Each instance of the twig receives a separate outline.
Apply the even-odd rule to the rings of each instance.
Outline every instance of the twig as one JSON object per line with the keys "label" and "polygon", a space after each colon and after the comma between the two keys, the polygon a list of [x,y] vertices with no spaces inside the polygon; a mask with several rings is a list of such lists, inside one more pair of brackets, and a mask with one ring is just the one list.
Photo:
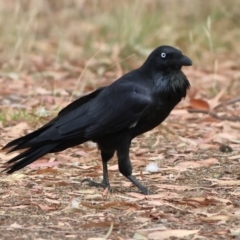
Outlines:
{"label": "twig", "polygon": [[188,109],[188,112],[191,113],[200,113],[207,114],[212,117],[220,120],[226,120],[235,122],[236,121],[240,121],[240,117],[234,117],[222,116],[218,116],[216,113],[212,112],[208,111],[210,110],[206,110],[192,109]]}
{"label": "twig", "polygon": [[112,222],[108,231],[105,237],[103,238],[105,239],[109,239],[107,238],[111,235],[113,228],[113,222]]}
{"label": "twig", "polygon": [[[84,75],[85,72],[91,62],[97,55],[101,50],[103,48],[100,48],[88,61],[82,71],[78,78],[77,82],[73,91],[72,90],[72,95],[70,97],[69,102],[72,102],[74,92],[75,92],[78,87],[83,75]],[[84,83],[83,81],[81,88],[80,87],[80,92],[82,93],[86,85],[86,80]]]}
{"label": "twig", "polygon": [[240,101],[240,97],[236,97],[236,98],[231,99],[225,102],[223,102],[214,107],[213,109],[217,109],[225,105],[227,105]]}
{"label": "twig", "polygon": [[21,226],[17,227],[5,226],[0,226],[0,229],[8,229],[17,230],[17,229],[21,230],[25,230],[39,232],[50,232],[63,233],[70,234],[68,233],[74,234],[78,234],[82,232],[78,231],[72,231],[74,230],[65,231],[57,229],[38,228],[24,227],[19,227]]}

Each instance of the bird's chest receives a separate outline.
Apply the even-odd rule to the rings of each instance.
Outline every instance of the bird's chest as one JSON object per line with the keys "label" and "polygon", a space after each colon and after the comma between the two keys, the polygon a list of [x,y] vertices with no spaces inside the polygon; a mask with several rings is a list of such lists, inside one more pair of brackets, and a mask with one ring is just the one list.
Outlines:
{"label": "bird's chest", "polygon": [[167,97],[165,98],[156,96],[156,97],[153,102],[155,103],[152,105],[145,114],[138,122],[134,128],[133,131],[135,136],[139,135],[150,130],[154,128],[164,121],[168,116],[172,110],[179,101],[178,99],[172,99]]}
{"label": "bird's chest", "polygon": [[156,127],[158,125],[163,121],[165,120],[167,116],[168,116],[175,105],[170,101],[166,102],[159,101],[151,107],[146,115],[143,120],[152,128]]}

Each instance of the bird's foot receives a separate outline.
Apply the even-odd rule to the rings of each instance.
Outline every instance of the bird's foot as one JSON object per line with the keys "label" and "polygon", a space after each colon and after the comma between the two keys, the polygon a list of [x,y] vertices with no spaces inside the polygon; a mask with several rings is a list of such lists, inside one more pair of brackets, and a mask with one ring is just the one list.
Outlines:
{"label": "bird's foot", "polygon": [[149,189],[143,186],[138,186],[139,189],[142,194],[146,195],[150,195],[154,194],[154,193],[148,190]]}
{"label": "bird's foot", "polygon": [[136,178],[131,175],[130,176],[126,176],[126,178],[130,180],[141,192],[141,193],[145,195],[150,195],[154,193],[151,192],[138,181],[137,180]]}
{"label": "bird's foot", "polygon": [[83,179],[81,183],[86,182],[87,182],[89,186],[94,187],[100,187],[104,188],[104,189],[108,187],[110,191],[110,184],[108,184],[103,181],[100,183],[94,181],[89,178],[85,178],[87,179]]}
{"label": "bird's foot", "polygon": [[145,195],[153,195],[154,193],[150,191],[146,188],[142,189],[140,189],[141,193]]}

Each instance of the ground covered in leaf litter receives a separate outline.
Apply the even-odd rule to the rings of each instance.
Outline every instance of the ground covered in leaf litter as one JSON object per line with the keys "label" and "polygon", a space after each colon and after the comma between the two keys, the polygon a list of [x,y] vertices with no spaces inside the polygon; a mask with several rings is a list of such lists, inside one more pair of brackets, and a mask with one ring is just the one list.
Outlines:
{"label": "ground covered in leaf litter", "polygon": [[[240,74],[231,63],[221,67],[222,72],[213,74],[207,69],[184,69],[193,86],[186,99],[174,110],[169,118],[160,126],[134,140],[132,144],[131,157],[135,176],[155,194],[147,196],[141,195],[134,186],[119,174],[115,157],[109,164],[110,178],[113,191],[109,194],[108,189],[91,188],[81,182],[86,176],[101,181],[102,169],[98,151],[94,143],[87,143],[57,154],[49,154],[17,173],[9,176],[1,173],[0,224],[0,239],[7,239],[168,239],[169,237],[185,239],[232,239],[240,237],[240,166],[240,125],[239,121],[240,105],[235,91]],[[20,75],[12,74],[1,78],[1,109],[2,113],[1,134],[1,146],[13,139],[33,130],[50,119],[75,96],[72,92],[76,87],[76,80],[82,70],[80,67],[67,65],[60,66],[55,63],[47,62],[48,67],[45,71],[45,81],[36,79],[33,70]],[[87,92],[98,86],[107,84],[123,71],[107,73],[94,82],[86,82],[94,75],[90,69],[85,70],[86,76],[80,80],[80,86]],[[161,170],[156,173],[147,173],[144,168],[151,162],[157,162]],[[219,93],[212,97],[209,91],[213,78]],[[0,152],[1,164],[17,153],[6,156],[4,152]],[[192,113],[187,112],[189,108],[194,109]]]}

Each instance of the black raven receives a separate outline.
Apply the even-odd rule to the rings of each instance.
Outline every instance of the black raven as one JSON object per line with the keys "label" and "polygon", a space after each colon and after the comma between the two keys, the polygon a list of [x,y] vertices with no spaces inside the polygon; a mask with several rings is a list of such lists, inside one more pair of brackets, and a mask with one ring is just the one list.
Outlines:
{"label": "black raven", "polygon": [[102,163],[103,167],[103,179],[102,183],[96,183],[87,178],[90,185],[101,186],[110,186],[108,176],[107,162],[111,159],[116,151],[118,159],[119,171],[137,187],[144,194],[148,194],[148,189],[136,180],[132,175],[132,168],[129,156],[129,150],[132,139],[139,135],[152,129],[164,121],[171,111],[186,95],[187,90],[190,86],[189,81],[181,70],[181,66],[188,66],[192,65],[192,61],[178,50],[170,46],[160,46],[154,50],[140,68],[129,72],[108,86],[99,88],[93,92],[74,101],[59,112],[58,116],[37,130],[24,136],[14,140],[5,145],[3,149],[11,147],[10,152],[23,149],[27,149],[7,162],[5,170],[8,173],[12,173],[22,168],[38,159],[48,153],[58,152],[83,143],[87,141],[91,141],[96,142],[101,152]]}

